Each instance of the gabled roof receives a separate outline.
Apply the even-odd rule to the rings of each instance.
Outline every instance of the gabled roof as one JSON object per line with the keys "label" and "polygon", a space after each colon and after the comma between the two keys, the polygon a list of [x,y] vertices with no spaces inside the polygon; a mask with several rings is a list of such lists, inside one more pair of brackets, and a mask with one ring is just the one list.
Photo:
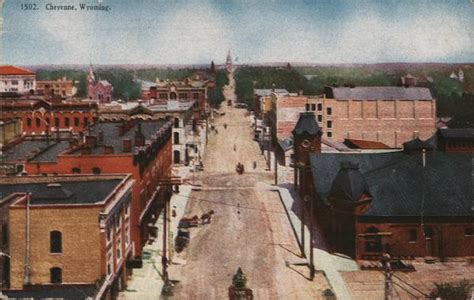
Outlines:
{"label": "gabled roof", "polygon": [[29,70],[22,68],[10,65],[2,65],[4,66],[0,66],[0,75],[35,75],[35,73]]}
{"label": "gabled roof", "polygon": [[404,151],[415,151],[425,149],[430,150],[434,149],[434,146],[431,140],[422,141],[418,137],[414,139],[407,142],[403,143],[403,147]]}
{"label": "gabled roof", "polygon": [[311,135],[321,135],[322,133],[320,128],[315,118],[315,115],[311,112],[302,112],[297,122],[293,131],[292,130],[293,135],[304,135],[302,134]]}
{"label": "gabled roof", "polygon": [[357,163],[346,162],[342,162],[339,171],[334,180],[330,191],[329,196],[338,194],[339,195],[343,195],[344,200],[347,200],[352,203],[359,201],[363,195],[370,196],[370,193],[368,185],[359,170],[359,167]]}
{"label": "gabled roof", "polygon": [[325,91],[328,98],[332,98],[340,100],[432,100],[433,98],[429,89],[421,87],[406,87],[384,86],[380,86],[376,87],[327,87]]}

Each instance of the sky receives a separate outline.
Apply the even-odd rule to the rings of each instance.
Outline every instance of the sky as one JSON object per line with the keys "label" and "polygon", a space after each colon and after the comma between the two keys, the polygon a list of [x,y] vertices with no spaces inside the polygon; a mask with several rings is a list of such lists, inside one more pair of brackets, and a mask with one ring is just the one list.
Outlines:
{"label": "sky", "polygon": [[[310,1],[256,0],[215,0],[129,0],[31,0],[26,2],[36,4],[39,9],[35,11],[21,10],[21,0],[3,0],[3,27],[0,22],[0,63],[25,65],[46,64],[167,64],[198,64],[211,62],[223,63],[230,48],[238,63],[299,62],[329,64],[342,63],[423,62],[474,62],[474,0],[314,0]],[[76,4],[78,11],[46,11],[46,3],[57,5]],[[110,11],[80,11],[79,3],[109,6]]]}

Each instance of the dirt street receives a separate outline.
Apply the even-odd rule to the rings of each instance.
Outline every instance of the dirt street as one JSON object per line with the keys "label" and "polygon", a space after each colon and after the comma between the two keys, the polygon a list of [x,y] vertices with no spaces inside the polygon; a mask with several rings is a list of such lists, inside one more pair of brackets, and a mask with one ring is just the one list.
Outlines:
{"label": "dirt street", "polygon": [[[231,107],[223,103],[221,110],[225,115],[218,118],[214,124],[219,133],[210,133],[206,154],[204,158],[204,172],[196,174],[197,182],[202,183],[202,190],[192,192],[186,211],[189,215],[199,215],[212,209],[215,213],[210,224],[191,229],[191,240],[189,246],[178,256],[187,263],[173,268],[180,281],[174,289],[174,299],[228,299],[228,288],[232,282],[232,277],[238,267],[242,268],[248,279],[248,287],[252,289],[255,299],[318,299],[328,286],[324,276],[318,273],[312,282],[307,279],[309,272],[305,266],[285,266],[285,260],[294,260],[299,258],[299,249],[277,191],[271,191],[272,174],[265,170],[265,162],[256,142],[252,140],[252,129],[249,119],[245,116],[246,110]],[[245,173],[239,176],[235,171],[235,166],[239,162],[245,165]],[[231,86],[225,91],[228,98],[233,97],[233,90]],[[252,168],[255,161],[258,168]]]}

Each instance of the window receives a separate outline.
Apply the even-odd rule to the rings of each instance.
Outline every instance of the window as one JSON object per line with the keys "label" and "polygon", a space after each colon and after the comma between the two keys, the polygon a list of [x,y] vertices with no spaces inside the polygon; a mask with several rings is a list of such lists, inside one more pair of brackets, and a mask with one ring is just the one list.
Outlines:
{"label": "window", "polygon": [[193,99],[196,100],[200,98],[200,94],[196,92],[194,93],[193,94]]}
{"label": "window", "polygon": [[75,168],[72,168],[72,173],[75,174],[80,174],[81,173],[81,169],[77,167],[73,167]]}
{"label": "window", "polygon": [[84,126],[87,126],[89,124],[89,120],[86,116],[85,118],[84,116],[83,121]]}
{"label": "window", "polygon": [[327,128],[332,128],[332,121],[327,121]]}
{"label": "window", "polygon": [[331,107],[327,107],[327,115],[331,115],[332,113],[332,108]]}
{"label": "window", "polygon": [[366,236],[365,237],[365,251],[368,252],[376,252],[380,253],[382,250],[381,236],[379,234],[378,236],[379,231],[378,229],[374,227],[369,227],[365,232]]}
{"label": "window", "polygon": [[32,119],[31,118],[27,118],[27,127],[31,127],[32,125]]}
{"label": "window", "polygon": [[174,144],[179,144],[180,142],[179,138],[179,134],[178,132],[174,132],[173,134],[174,138]]}
{"label": "window", "polygon": [[58,127],[60,126],[60,119],[59,118],[55,118],[54,121],[55,126]]}
{"label": "window", "polygon": [[416,242],[417,240],[417,229],[412,229],[414,228],[410,229],[409,230],[409,242]]}
{"label": "window", "polygon": [[51,231],[50,234],[50,253],[62,253],[62,235],[60,231]]}
{"label": "window", "polygon": [[174,121],[174,126],[175,128],[179,128],[179,118],[175,118]]}
{"label": "window", "polygon": [[57,267],[56,267],[50,269],[50,282],[54,284],[58,284],[62,283],[62,269]]}
{"label": "window", "polygon": [[170,93],[170,99],[174,100],[178,97],[177,96],[175,92],[171,92],[173,93]]}
{"label": "window", "polygon": [[64,118],[65,123],[65,127],[69,127],[70,125],[70,120],[67,116],[66,118]]}
{"label": "window", "polygon": [[96,175],[102,174],[101,173],[101,169],[97,167],[93,167],[92,169],[92,173]]}
{"label": "window", "polygon": [[322,122],[322,115],[319,115],[317,116],[318,122]]}
{"label": "window", "polygon": [[117,260],[119,261],[122,257],[121,247],[122,247],[121,243],[121,239],[119,237],[117,240]]}
{"label": "window", "polygon": [[78,127],[80,122],[79,119],[80,118],[75,117],[74,120],[74,126],[77,127]]}
{"label": "window", "polygon": [[18,85],[18,80],[12,80],[11,83],[13,85]]}
{"label": "window", "polygon": [[106,235],[107,239],[107,243],[108,245],[111,241],[112,228],[112,224],[108,224],[107,229]]}
{"label": "window", "polygon": [[474,236],[474,227],[469,227],[471,228],[465,228],[464,233],[465,236]]}
{"label": "window", "polygon": [[316,109],[316,104],[311,104],[311,111],[315,111]]}
{"label": "window", "polygon": [[327,137],[331,138],[332,136],[332,132],[327,132]]}
{"label": "window", "polygon": [[310,104],[305,104],[305,111],[309,111],[310,109]]}
{"label": "window", "polygon": [[188,98],[187,95],[188,97],[187,93],[179,93],[179,99],[184,99],[185,100]]}
{"label": "window", "polygon": [[35,121],[36,127],[40,127],[41,126],[41,122],[40,118],[37,117],[36,119],[35,117]]}
{"label": "window", "polygon": [[318,111],[322,111],[322,103],[318,103],[317,107],[318,105]]}
{"label": "window", "polygon": [[168,95],[165,93],[160,93],[159,96],[160,99],[168,99]]}
{"label": "window", "polygon": [[424,228],[424,234],[426,239],[432,239],[433,237],[433,228],[429,226],[428,226]]}

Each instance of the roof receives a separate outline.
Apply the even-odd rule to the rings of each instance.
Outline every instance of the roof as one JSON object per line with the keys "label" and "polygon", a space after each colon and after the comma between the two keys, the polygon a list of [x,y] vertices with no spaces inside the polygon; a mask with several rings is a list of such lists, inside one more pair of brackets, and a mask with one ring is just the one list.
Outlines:
{"label": "roof", "polygon": [[55,289],[50,288],[37,290],[19,291],[3,291],[9,298],[18,299],[59,299],[78,300],[82,300],[88,298],[92,299],[96,293],[96,289],[95,286],[87,286],[81,285],[79,286],[60,286],[53,288]]}
{"label": "roof", "polygon": [[[155,120],[151,121],[135,120],[131,127],[122,135],[120,135],[119,127],[122,126],[122,122],[102,122],[94,124],[91,128],[92,135],[97,135],[100,130],[103,134],[103,142],[97,144],[99,145],[91,150],[91,154],[104,154],[104,149],[102,146],[109,146],[113,147],[115,153],[123,153],[123,139],[129,139],[133,141],[138,128],[138,124],[141,124],[141,131],[146,140],[152,140],[152,136],[157,133],[160,129],[166,125],[167,121],[163,120]],[[81,152],[81,148],[75,151],[77,152]]]}
{"label": "roof", "polygon": [[407,142],[403,143],[403,149],[406,151],[413,151],[425,149],[433,149],[434,147],[433,143],[429,140],[424,141],[420,140],[418,137],[414,139]]}
{"label": "roof", "polygon": [[34,162],[53,162],[57,161],[57,156],[62,153],[66,151],[69,147],[69,141],[61,140],[62,141],[55,142],[51,145],[44,151],[43,151],[34,157],[31,161]]}
{"label": "roof", "polygon": [[327,87],[325,91],[328,98],[332,98],[340,100],[433,100],[430,90],[428,88],[420,87],[405,87],[383,86],[378,87]]}
{"label": "roof", "polygon": [[355,149],[392,149],[389,146],[381,142],[375,141],[371,141],[352,139],[344,139],[344,144],[350,148]]}
{"label": "roof", "polygon": [[474,196],[472,186],[472,156],[468,154],[454,154],[435,151],[426,155],[426,165],[424,169],[421,154],[415,155],[401,152],[362,154],[312,154],[310,159],[316,191],[320,198],[325,202],[343,161],[358,164],[360,173],[367,184],[373,200],[369,209],[361,217],[416,216],[438,217],[443,216],[474,216],[473,203]]}
{"label": "roof", "polygon": [[52,184],[49,182],[40,182],[26,183],[19,180],[19,182],[7,182],[4,180],[0,180],[0,193],[4,198],[14,193],[26,193],[28,192],[32,194],[32,199],[30,203],[33,205],[52,204],[91,204],[104,201],[111,192],[120,184],[123,179],[101,179],[99,177],[87,180],[65,181],[58,180]]}
{"label": "roof", "polygon": [[474,128],[447,128],[445,129],[439,129],[438,131],[441,137],[447,139],[474,139]]}
{"label": "roof", "polygon": [[0,75],[35,75],[35,73],[29,70],[22,68],[10,65],[2,65],[4,66],[0,66]]}
{"label": "roof", "polygon": [[282,150],[286,152],[287,151],[292,149],[293,147],[293,138],[291,137],[287,137],[289,138],[282,139],[278,139],[278,143]]}
{"label": "roof", "polygon": [[272,93],[281,94],[289,94],[289,92],[285,89],[254,89],[254,94],[259,97],[268,96],[272,95]]}
{"label": "roof", "polygon": [[314,113],[310,112],[302,112],[297,122],[293,131],[292,130],[293,135],[301,135],[305,134],[310,135],[321,135],[322,133],[320,128],[315,118],[315,117]]}
{"label": "roof", "polygon": [[31,158],[45,149],[53,142],[48,142],[45,140],[24,140],[19,143],[13,146],[7,150],[3,151],[4,160],[10,162],[21,161],[25,161]]}
{"label": "roof", "polygon": [[99,83],[104,86],[112,86],[111,83],[106,80],[99,80]]}

